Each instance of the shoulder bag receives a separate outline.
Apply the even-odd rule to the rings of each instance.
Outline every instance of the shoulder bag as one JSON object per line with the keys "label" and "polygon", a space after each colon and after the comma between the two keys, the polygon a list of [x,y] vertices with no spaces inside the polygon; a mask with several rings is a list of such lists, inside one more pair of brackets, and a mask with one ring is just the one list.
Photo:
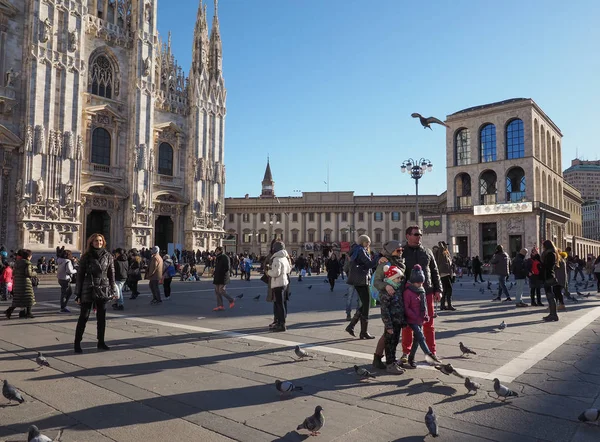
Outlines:
{"label": "shoulder bag", "polygon": [[111,300],[113,296],[113,292],[111,287],[107,286],[99,286],[94,283],[94,279],[92,274],[90,271],[90,281],[92,290],[92,294],[94,302],[104,304]]}

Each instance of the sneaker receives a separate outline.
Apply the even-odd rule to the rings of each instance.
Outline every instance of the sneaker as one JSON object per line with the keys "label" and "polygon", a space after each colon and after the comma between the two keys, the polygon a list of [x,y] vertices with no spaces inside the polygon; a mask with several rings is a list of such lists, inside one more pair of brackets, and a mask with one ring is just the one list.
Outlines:
{"label": "sneaker", "polygon": [[432,353],[428,355],[426,355],[426,360],[429,364],[429,360],[430,360],[437,364],[441,364],[442,362],[437,356],[436,354]]}
{"label": "sneaker", "polygon": [[385,363],[383,363],[382,358],[382,356],[375,354],[374,353],[374,358],[372,364],[374,368],[379,369],[385,369],[387,368]]}
{"label": "sneaker", "polygon": [[491,300],[492,302],[497,301],[501,301],[501,297],[497,297],[495,298],[494,298]]}
{"label": "sneaker", "polygon": [[351,321],[352,317],[350,314],[347,314],[346,319],[346,321]]}
{"label": "sneaker", "polygon": [[60,312],[63,313],[70,313],[70,310],[69,309],[65,307],[65,308],[60,309]]}
{"label": "sneaker", "polygon": [[170,296],[165,296],[164,299],[166,301],[170,299]]}
{"label": "sneaker", "polygon": [[230,309],[235,307],[235,303],[234,301],[230,301],[229,306]]}
{"label": "sneaker", "polygon": [[520,302],[516,304],[516,307],[528,307],[528,304],[527,304],[523,302]]}
{"label": "sneaker", "polygon": [[448,306],[447,309],[448,310],[452,311],[456,311],[457,310],[456,308],[452,306]]}
{"label": "sneaker", "polygon": [[512,302],[512,299],[509,297],[504,300],[501,302]]}
{"label": "sneaker", "polygon": [[564,304],[560,304],[557,306],[557,310],[564,311],[566,310],[566,306]]}
{"label": "sneaker", "polygon": [[400,362],[404,364],[408,362],[408,355],[404,353],[403,353],[400,359]]}
{"label": "sneaker", "polygon": [[215,308],[214,307],[213,311],[220,311],[224,310],[224,307],[223,306],[219,306]]}
{"label": "sneaker", "polygon": [[407,368],[412,369],[416,369],[417,367],[417,365],[414,359],[408,359],[407,365],[406,363]]}
{"label": "sneaker", "polygon": [[405,371],[397,362],[393,362],[395,363],[387,364],[386,368],[386,372],[394,374],[401,374],[405,373]]}

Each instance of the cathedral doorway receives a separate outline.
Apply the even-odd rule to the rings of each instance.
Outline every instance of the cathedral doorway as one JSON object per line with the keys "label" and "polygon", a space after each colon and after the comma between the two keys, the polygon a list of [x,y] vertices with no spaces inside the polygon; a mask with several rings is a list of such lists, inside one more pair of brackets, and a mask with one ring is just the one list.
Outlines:
{"label": "cathedral doorway", "polygon": [[86,221],[86,227],[85,242],[89,237],[89,236],[95,233],[100,233],[105,237],[106,241],[106,245],[107,249],[114,248],[110,241],[110,236],[111,218],[107,211],[96,210],[92,210],[88,215]]}
{"label": "cathedral doorway", "polygon": [[168,244],[174,242],[173,239],[174,224],[170,216],[158,216],[158,217],[155,223],[155,245],[159,247],[161,252],[166,252],[168,249]]}

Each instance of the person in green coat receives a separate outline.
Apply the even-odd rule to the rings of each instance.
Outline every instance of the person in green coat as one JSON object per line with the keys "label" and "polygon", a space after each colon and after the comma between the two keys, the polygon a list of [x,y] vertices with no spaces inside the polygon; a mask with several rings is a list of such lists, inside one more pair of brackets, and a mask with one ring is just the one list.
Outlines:
{"label": "person in green coat", "polygon": [[31,250],[23,249],[18,252],[13,274],[13,301],[11,306],[5,312],[6,317],[10,319],[13,311],[17,308],[21,308],[25,309],[20,315],[21,317],[34,318],[31,312],[32,307],[35,303],[35,296],[31,278],[37,276],[30,261],[32,254]]}

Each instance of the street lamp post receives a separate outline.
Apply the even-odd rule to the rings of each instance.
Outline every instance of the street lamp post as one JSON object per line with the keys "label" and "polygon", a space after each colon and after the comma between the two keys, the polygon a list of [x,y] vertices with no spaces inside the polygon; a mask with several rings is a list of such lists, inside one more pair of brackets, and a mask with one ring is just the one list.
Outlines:
{"label": "street lamp post", "polygon": [[[274,224],[280,224],[280,222],[277,218],[277,214],[269,214],[268,219],[270,220],[268,221],[269,227],[269,242],[272,241],[273,237],[273,228]],[[263,224],[267,225],[267,221],[264,221]]]}
{"label": "street lamp post", "polygon": [[411,158],[410,158],[402,162],[401,169],[401,173],[406,173],[408,168],[411,178],[415,180],[416,196],[416,217],[417,225],[419,222],[419,206],[418,183],[419,181],[427,171],[431,172],[433,167],[432,163],[429,159],[422,158],[417,161]]}

